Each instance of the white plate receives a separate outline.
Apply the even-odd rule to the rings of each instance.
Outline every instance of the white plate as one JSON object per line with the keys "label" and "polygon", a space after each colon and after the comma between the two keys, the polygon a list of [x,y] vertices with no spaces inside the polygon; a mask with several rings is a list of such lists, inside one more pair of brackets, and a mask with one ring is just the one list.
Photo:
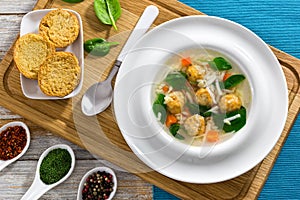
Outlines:
{"label": "white plate", "polygon": [[[35,99],[42,99],[46,100],[47,99],[51,100],[58,99],[65,99],[70,98],[76,95],[80,92],[83,83],[84,63],[83,39],[83,32],[81,16],[76,12],[72,10],[65,9],[75,14],[79,22],[80,26],[80,30],[79,35],[75,42],[64,48],[60,48],[56,51],[61,51],[70,52],[74,53],[78,60],[81,68],[81,72],[80,81],[78,85],[73,92],[68,95],[64,97],[54,97],[46,95],[39,88],[37,80],[29,79],[24,76],[20,73],[21,86],[23,94],[28,98]],[[32,11],[28,13],[22,18],[20,30],[20,36],[29,33],[38,33],[39,25],[42,18],[50,11],[55,9],[45,9],[43,10],[38,10]]]}
{"label": "white plate", "polygon": [[[286,81],[279,63],[273,53],[263,41],[251,31],[236,23],[222,18],[205,16],[189,16],[172,20],[161,25],[148,32],[134,47],[127,55],[117,76],[114,94],[114,108],[117,121],[123,136],[134,153],[148,166],[164,175],[177,180],[194,183],[213,183],[227,180],[238,176],[251,169],[264,159],[274,146],[279,138],[286,120],[288,108],[288,94]],[[152,109],[154,84],[161,81],[167,70],[163,64],[172,53],[177,53],[183,50],[201,47],[215,50],[221,53],[238,65],[249,81],[252,94],[252,99],[246,125],[231,138],[225,142],[212,146],[197,147],[184,145],[165,132],[155,118]]]}

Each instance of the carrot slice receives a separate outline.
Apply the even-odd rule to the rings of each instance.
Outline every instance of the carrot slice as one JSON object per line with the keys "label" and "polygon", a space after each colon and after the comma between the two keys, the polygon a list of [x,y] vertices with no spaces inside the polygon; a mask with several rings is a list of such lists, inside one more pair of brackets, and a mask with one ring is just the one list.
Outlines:
{"label": "carrot slice", "polygon": [[164,85],[162,88],[163,92],[165,92],[165,93],[169,91],[169,86],[168,85]]}
{"label": "carrot slice", "polygon": [[177,123],[178,120],[177,119],[175,116],[176,115],[169,114],[166,119],[166,123],[165,121],[167,127],[169,127],[173,124]]}
{"label": "carrot slice", "polygon": [[181,59],[181,63],[183,67],[187,67],[191,65],[192,64],[191,59],[192,58],[189,57]]}
{"label": "carrot slice", "polygon": [[231,75],[231,73],[227,72],[226,72],[223,77],[223,81],[224,81],[230,77]]}
{"label": "carrot slice", "polygon": [[206,139],[207,142],[212,142],[210,143],[217,142],[219,139],[219,132],[215,130],[211,130],[207,132]]}

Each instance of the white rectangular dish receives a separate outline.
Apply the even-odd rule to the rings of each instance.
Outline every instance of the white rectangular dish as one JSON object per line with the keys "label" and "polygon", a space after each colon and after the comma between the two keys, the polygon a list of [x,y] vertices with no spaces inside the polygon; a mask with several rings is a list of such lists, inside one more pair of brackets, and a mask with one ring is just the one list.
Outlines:
{"label": "white rectangular dish", "polygon": [[[72,10],[64,9],[71,12],[76,16],[78,20],[80,25],[80,29],[78,38],[71,44],[64,48],[55,49],[58,51],[70,52],[74,54],[77,58],[79,62],[79,66],[81,67],[81,71],[80,80],[78,85],[73,92],[63,97],[58,97],[45,95],[39,88],[37,80],[29,79],[21,74],[20,75],[21,86],[23,94],[28,98],[32,99],[51,100],[61,99],[65,99],[73,97],[79,93],[81,89],[83,84],[84,66],[84,61],[83,38],[83,29],[81,15],[76,12]],[[55,9],[45,9],[39,10],[32,11],[28,13],[22,18],[20,30],[20,37],[28,33],[38,33],[39,25],[42,18],[50,11]]]}

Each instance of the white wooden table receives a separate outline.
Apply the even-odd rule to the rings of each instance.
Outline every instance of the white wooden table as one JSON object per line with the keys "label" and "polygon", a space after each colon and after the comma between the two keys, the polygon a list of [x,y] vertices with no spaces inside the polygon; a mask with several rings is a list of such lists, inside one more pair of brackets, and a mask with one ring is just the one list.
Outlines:
{"label": "white wooden table", "polygon": [[[20,120],[25,122],[29,127],[31,131],[31,143],[29,149],[23,157],[0,172],[0,199],[7,199],[12,200],[21,198],[30,186],[34,178],[37,162],[42,152],[49,147],[53,145],[62,143],[70,145],[75,152],[76,160],[76,164],[74,172],[65,182],[49,191],[40,198],[43,199],[76,199],[78,186],[82,176],[89,170],[97,166],[108,166],[114,169],[117,175],[118,181],[118,188],[115,199],[152,199],[152,185],[142,180],[138,177],[119,168],[104,160],[95,157],[85,150],[59,137],[48,131],[43,129],[29,121],[28,121],[6,109],[0,106],[0,126],[12,121]],[[37,0],[0,0],[0,61],[1,61],[19,33],[20,23],[23,16],[28,12],[32,10]]]}

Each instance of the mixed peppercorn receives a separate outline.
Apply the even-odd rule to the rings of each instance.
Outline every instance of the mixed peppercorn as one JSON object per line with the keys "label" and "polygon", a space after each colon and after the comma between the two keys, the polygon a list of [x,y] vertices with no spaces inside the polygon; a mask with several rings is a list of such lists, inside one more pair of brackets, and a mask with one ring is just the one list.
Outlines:
{"label": "mixed peppercorn", "polygon": [[9,127],[0,133],[0,160],[9,160],[19,155],[23,150],[26,145],[27,141],[27,139],[26,130],[21,126],[12,126],[14,127]]}
{"label": "mixed peppercorn", "polygon": [[82,192],[82,200],[101,200],[108,199],[113,190],[114,183],[113,180],[113,176],[109,173],[102,171],[97,171],[90,175],[89,175],[84,184],[84,186]]}

